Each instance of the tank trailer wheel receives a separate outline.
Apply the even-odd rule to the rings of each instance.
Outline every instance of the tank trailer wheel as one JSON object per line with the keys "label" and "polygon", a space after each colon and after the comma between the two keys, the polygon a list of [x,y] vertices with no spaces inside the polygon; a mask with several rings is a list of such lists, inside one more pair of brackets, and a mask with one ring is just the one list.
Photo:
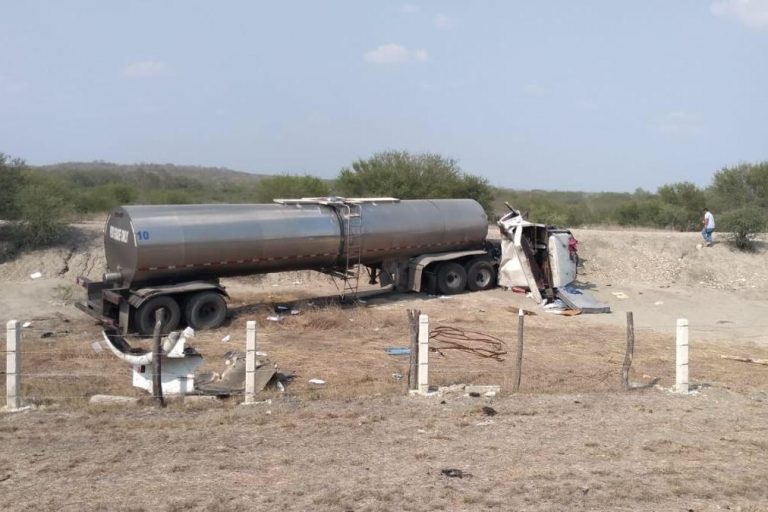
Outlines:
{"label": "tank trailer wheel", "polygon": [[162,333],[166,334],[174,330],[178,327],[181,317],[180,307],[172,296],[163,295],[152,298],[139,307],[135,317],[137,327],[140,334],[150,336],[153,334],[156,320],[156,312],[161,309],[164,309],[164,324],[162,328]]}
{"label": "tank trailer wheel", "polygon": [[470,291],[478,291],[487,290],[494,287],[496,278],[496,272],[492,264],[489,261],[482,259],[471,261],[467,268],[467,286]]}
{"label": "tank trailer wheel", "polygon": [[196,330],[211,329],[219,327],[226,320],[227,308],[226,303],[221,294],[210,291],[195,294],[190,297],[185,306],[185,315],[188,325]]}
{"label": "tank trailer wheel", "polygon": [[445,262],[439,266],[436,277],[438,290],[443,294],[448,295],[459,293],[465,289],[467,282],[467,273],[463,266],[454,262]]}

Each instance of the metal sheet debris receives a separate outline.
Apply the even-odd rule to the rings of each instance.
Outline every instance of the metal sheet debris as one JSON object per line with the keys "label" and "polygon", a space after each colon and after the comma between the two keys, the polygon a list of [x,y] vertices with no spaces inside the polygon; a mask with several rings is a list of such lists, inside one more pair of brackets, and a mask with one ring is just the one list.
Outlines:
{"label": "metal sheet debris", "polygon": [[595,299],[588,295],[582,290],[577,289],[573,287],[566,287],[558,290],[557,297],[563,301],[568,307],[586,314],[601,313],[610,313],[610,306],[606,304],[597,302]]}
{"label": "metal sheet debris", "polygon": [[409,347],[387,347],[383,350],[389,355],[396,356],[401,356],[410,355],[411,351]]}

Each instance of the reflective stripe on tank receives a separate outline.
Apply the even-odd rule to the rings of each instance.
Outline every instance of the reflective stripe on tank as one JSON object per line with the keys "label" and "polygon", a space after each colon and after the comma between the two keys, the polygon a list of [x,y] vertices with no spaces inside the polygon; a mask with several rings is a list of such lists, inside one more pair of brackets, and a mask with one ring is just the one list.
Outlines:
{"label": "reflective stripe on tank", "polygon": [[[283,256],[264,258],[256,258],[248,260],[209,262],[193,264],[185,264],[183,268],[208,267],[215,265],[227,265],[249,263],[269,262],[273,261],[296,260],[321,257],[337,256],[337,253],[319,253],[317,254],[311,254],[291,256]],[[386,250],[402,250],[425,249],[450,245],[454,244],[450,242],[438,242],[436,243],[419,245],[390,247],[385,249],[379,248],[369,249],[365,249],[363,253],[377,253]],[[170,266],[139,268],[138,271],[143,272],[147,271],[172,270],[178,267],[174,265]]]}
{"label": "reflective stripe on tank", "polygon": [[[335,256],[335,253],[320,253],[316,254],[291,256],[285,256],[265,258],[260,259],[256,258],[248,260],[209,262],[193,264],[186,264],[182,267],[184,268],[209,267],[215,265],[227,265],[249,263],[257,263],[267,261],[279,261],[292,259],[313,258],[318,257]],[[147,271],[170,270],[178,268],[175,264],[170,266],[152,267],[139,268],[138,271],[143,272]]]}

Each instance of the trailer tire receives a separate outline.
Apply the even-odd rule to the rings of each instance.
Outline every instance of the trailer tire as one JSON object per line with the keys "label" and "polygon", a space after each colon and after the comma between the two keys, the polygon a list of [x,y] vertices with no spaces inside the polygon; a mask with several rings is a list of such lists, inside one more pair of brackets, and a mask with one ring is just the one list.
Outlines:
{"label": "trailer tire", "polygon": [[152,298],[139,307],[135,317],[136,325],[140,334],[150,336],[153,334],[156,320],[156,312],[161,309],[165,309],[165,319],[161,333],[166,334],[172,331],[178,327],[181,317],[180,307],[177,302],[173,297],[166,295],[161,295]]}
{"label": "trailer tire", "polygon": [[221,294],[211,291],[206,291],[194,295],[189,298],[185,307],[185,315],[188,325],[196,330],[211,329],[219,327],[226,320],[227,308],[226,303]]}
{"label": "trailer tire", "polygon": [[490,261],[483,259],[471,261],[467,268],[467,288],[471,291],[478,291],[487,290],[495,286],[496,272]]}
{"label": "trailer tire", "polygon": [[467,273],[463,266],[454,262],[443,262],[438,268],[436,278],[438,291],[445,295],[450,295],[459,293],[463,291],[467,284]]}

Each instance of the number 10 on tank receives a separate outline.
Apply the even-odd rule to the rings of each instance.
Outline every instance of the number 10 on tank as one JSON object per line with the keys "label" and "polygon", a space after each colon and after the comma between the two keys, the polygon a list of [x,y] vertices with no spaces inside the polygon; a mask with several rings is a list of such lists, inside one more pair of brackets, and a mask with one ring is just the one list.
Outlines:
{"label": "number 10 on tank", "polygon": [[136,230],[135,235],[137,241],[147,241],[150,239],[150,235],[149,231],[137,231]]}

